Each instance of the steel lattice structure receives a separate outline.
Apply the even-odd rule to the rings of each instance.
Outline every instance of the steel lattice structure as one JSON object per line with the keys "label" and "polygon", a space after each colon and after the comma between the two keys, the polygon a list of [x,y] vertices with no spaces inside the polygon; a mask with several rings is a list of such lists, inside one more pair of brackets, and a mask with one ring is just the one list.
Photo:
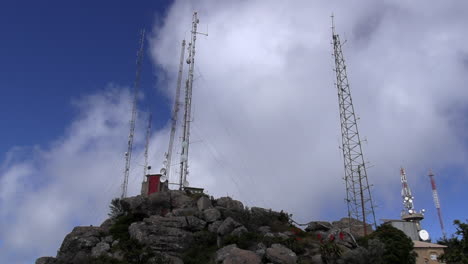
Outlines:
{"label": "steel lattice structure", "polygon": [[171,125],[170,140],[169,138],[168,150],[165,155],[164,168],[161,169],[161,173],[169,182],[170,175],[170,171],[172,164],[172,154],[174,147],[173,148],[177,124],[179,112],[181,104],[180,99],[180,94],[182,79],[185,51],[185,40],[183,40],[182,43],[180,58],[176,90],[173,108],[172,110]]}
{"label": "steel lattice structure", "polygon": [[360,138],[350,89],[347,74],[346,67],[339,35],[335,33],[334,25],[332,25],[332,33],[334,53],[336,80],[336,86],[338,90],[339,109],[341,125],[342,142],[342,146],[345,174],[344,178],[346,186],[346,199],[348,210],[348,217],[356,219],[364,223],[364,233],[367,234],[367,225],[372,224],[376,226],[374,207],[368,182],[366,166],[363,155],[361,142]]}
{"label": "steel lattice structure", "polygon": [[179,189],[183,190],[183,187],[188,187],[187,176],[189,172],[188,169],[188,157],[190,142],[190,133],[191,113],[192,91],[194,75],[195,57],[195,48],[197,31],[197,27],[199,20],[196,12],[194,12],[193,17],[191,35],[191,40],[188,46],[188,54],[187,63],[189,64],[188,77],[186,81],[185,98],[184,119],[182,141],[182,146],[180,166],[180,170]]}
{"label": "steel lattice structure", "polygon": [[130,131],[128,141],[127,151],[125,154],[126,160],[124,172],[124,180],[122,186],[122,191],[121,198],[125,198],[127,195],[128,180],[129,176],[131,159],[132,153],[134,136],[135,128],[135,123],[137,115],[137,101],[138,93],[140,82],[141,69],[144,50],[144,46],[145,32],[146,31],[142,30],[140,38],[140,45],[139,49],[137,53],[136,68],[136,75],[134,83],[134,91],[132,105],[132,111],[130,123]]}

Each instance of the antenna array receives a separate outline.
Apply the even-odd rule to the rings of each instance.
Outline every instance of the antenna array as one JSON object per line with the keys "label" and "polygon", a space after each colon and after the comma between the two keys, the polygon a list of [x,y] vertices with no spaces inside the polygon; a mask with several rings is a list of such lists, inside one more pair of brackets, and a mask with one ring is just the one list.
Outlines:
{"label": "antenna array", "polygon": [[161,170],[161,174],[166,177],[162,177],[169,181],[171,165],[172,163],[172,158],[173,146],[177,123],[178,115],[181,103],[180,100],[180,94],[182,78],[184,61],[185,49],[185,40],[183,40],[182,43],[180,58],[179,69],[178,73],[176,91],[175,96],[175,100],[172,112],[170,137],[168,149],[165,156],[164,166]]}
{"label": "antenna array", "polygon": [[[348,210],[348,217],[356,219],[363,222],[364,234],[367,235],[367,223],[372,224],[376,226],[374,207],[368,182],[366,166],[364,160],[360,138],[349,85],[347,76],[346,67],[339,35],[335,33],[335,29],[332,15],[332,36],[333,42],[336,79],[336,86],[338,90],[338,96],[341,125],[342,143],[342,149],[343,153],[345,174],[344,178],[346,186],[346,198]],[[351,229],[351,220],[349,222]]]}
{"label": "antenna array", "polygon": [[186,80],[185,97],[184,119],[183,128],[182,143],[182,147],[180,163],[180,171],[179,188],[181,191],[184,187],[188,187],[187,177],[188,173],[188,157],[190,141],[190,134],[191,112],[192,91],[193,79],[194,75],[195,55],[195,48],[197,31],[197,27],[199,20],[196,12],[194,12],[193,17],[192,23],[191,40],[188,46],[188,53],[187,64],[189,64],[188,79]]}
{"label": "antenna array", "polygon": [[127,196],[128,180],[130,170],[130,166],[133,144],[135,128],[135,123],[137,115],[137,99],[140,82],[141,69],[143,56],[144,46],[145,31],[142,29],[140,39],[140,45],[139,49],[137,53],[136,68],[136,75],[134,83],[134,91],[132,105],[132,111],[130,123],[130,131],[128,141],[128,146],[126,154],[125,152],[126,163],[125,161],[124,180],[122,186],[122,191],[121,198],[125,198]]}

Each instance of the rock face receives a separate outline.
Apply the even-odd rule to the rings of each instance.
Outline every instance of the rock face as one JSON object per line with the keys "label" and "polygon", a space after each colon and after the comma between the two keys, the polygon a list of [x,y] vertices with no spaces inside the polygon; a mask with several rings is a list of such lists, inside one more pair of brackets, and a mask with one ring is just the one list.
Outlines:
{"label": "rock face", "polygon": [[186,217],[170,217],[166,218],[158,216],[152,216],[152,217],[144,219],[144,221],[131,224],[129,228],[130,237],[147,246],[154,250],[164,252],[164,251],[171,252],[181,252],[187,249],[193,241],[193,237],[192,233],[188,231],[193,228],[187,221]]}
{"label": "rock face", "polygon": [[261,258],[253,252],[251,251],[240,249],[234,244],[222,248],[216,252],[216,256],[215,261],[216,263],[229,264],[261,264]]}
{"label": "rock face", "polygon": [[280,244],[273,244],[271,247],[266,250],[266,258],[272,262],[276,264],[295,264],[297,261],[297,256],[293,251],[286,247]]}
{"label": "rock face", "polygon": [[[349,224],[359,228],[360,222],[345,218],[332,223],[320,221],[311,222],[304,231],[292,226],[288,214],[258,207],[247,208],[240,202],[229,197],[209,198],[205,195],[193,194],[182,191],[155,192],[147,197],[141,196],[130,197],[119,200],[112,205],[121,209],[115,216],[104,221],[100,227],[87,226],[76,227],[65,237],[56,257],[44,257],[36,259],[36,264],[72,264],[93,263],[98,258],[101,263],[161,263],[182,264],[186,261],[196,259],[197,263],[250,264],[270,263],[275,264],[310,263],[321,263],[321,247],[319,243],[334,243],[336,247],[347,256],[354,256],[348,252],[357,247],[354,237],[349,231]],[[309,240],[306,244],[301,244],[304,236]],[[344,259],[335,259],[339,263],[344,263]],[[290,248],[285,245],[297,245]]]}
{"label": "rock face", "polygon": [[239,201],[233,200],[232,198],[228,197],[222,197],[216,200],[216,204],[221,207],[223,207],[227,209],[241,210],[245,209],[244,208],[243,204]]}
{"label": "rock face", "polygon": [[57,258],[67,263],[74,264],[82,263],[91,252],[92,248],[96,246],[100,242],[100,238],[102,235],[102,229],[99,227],[75,227],[71,233],[66,236],[61,246],[57,255]]}
{"label": "rock face", "polygon": [[57,262],[56,258],[52,257],[40,257],[42,258],[38,258],[35,262],[35,264],[55,264]]}

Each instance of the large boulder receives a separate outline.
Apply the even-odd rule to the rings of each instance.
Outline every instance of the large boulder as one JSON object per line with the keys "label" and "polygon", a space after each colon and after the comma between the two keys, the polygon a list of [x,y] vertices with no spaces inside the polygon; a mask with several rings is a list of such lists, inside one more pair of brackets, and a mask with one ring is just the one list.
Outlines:
{"label": "large boulder", "polygon": [[147,207],[147,202],[146,198],[140,195],[124,198],[120,201],[124,209],[129,211],[133,213],[146,213],[148,208]]}
{"label": "large boulder", "polygon": [[228,257],[231,252],[234,248],[237,248],[237,245],[235,244],[231,244],[226,246],[225,246],[217,251],[215,257],[215,262],[217,263],[221,263],[225,260],[224,259]]}
{"label": "large boulder", "polygon": [[207,209],[212,208],[211,200],[207,197],[205,196],[203,196],[199,198],[197,202],[197,206],[200,211],[203,211]]}
{"label": "large boulder", "polygon": [[224,221],[216,221],[214,222],[210,224],[209,223],[208,230],[208,231],[213,233],[217,233],[217,231],[219,227],[223,222]]}
{"label": "large boulder", "polygon": [[231,244],[220,249],[216,252],[215,259],[215,263],[220,264],[220,263],[225,264],[261,264],[261,258],[254,253],[254,252],[237,248],[237,244]]}
{"label": "large boulder", "polygon": [[194,216],[187,216],[186,219],[188,225],[187,229],[191,231],[200,231],[204,229],[206,225],[206,222]]}
{"label": "large boulder", "polygon": [[248,232],[247,228],[243,227],[245,226],[241,226],[236,228],[231,232],[231,235],[239,237],[243,234]]}
{"label": "large boulder", "polygon": [[164,215],[168,213],[171,209],[171,196],[170,191],[166,192],[156,192],[149,195],[147,199],[148,199],[148,215]]}
{"label": "large boulder", "polygon": [[198,211],[198,209],[194,207],[189,207],[191,208],[184,208],[174,209],[172,212],[172,216],[198,216],[202,214]]}
{"label": "large boulder", "polygon": [[297,256],[293,251],[286,247],[280,244],[273,244],[271,247],[266,250],[266,258],[270,261],[276,264],[293,264],[297,263]]}
{"label": "large boulder", "polygon": [[235,229],[241,226],[243,226],[230,217],[227,217],[219,227],[217,231],[217,232],[219,236],[223,236],[228,234],[232,232]]}
{"label": "large boulder", "polygon": [[170,195],[171,207],[172,209],[183,208],[195,207],[196,205],[196,203],[191,197],[187,196],[185,192],[183,191],[169,191]]}
{"label": "large boulder", "polygon": [[87,258],[91,255],[91,251],[100,241],[100,237],[102,236],[103,232],[102,228],[98,227],[75,227],[65,238],[59,250],[57,255],[57,259],[63,262],[73,264],[77,263],[81,263]]}
{"label": "large boulder", "polygon": [[235,248],[231,250],[230,254],[226,257],[222,263],[225,264],[262,264],[261,259],[258,255],[251,251],[241,249],[237,248]]}
{"label": "large boulder", "polygon": [[109,251],[111,247],[110,246],[107,242],[101,241],[103,242],[99,242],[96,246],[92,248],[91,252],[91,256],[94,257],[98,257],[102,255],[111,255],[107,253]]}
{"label": "large boulder", "polygon": [[368,224],[366,224],[366,230],[364,230],[364,224],[363,222],[353,218],[349,218],[345,217],[337,221],[332,222],[333,227],[339,229],[341,229],[352,234],[355,237],[360,237],[364,236],[365,233],[369,234],[373,232],[373,230],[372,225]]}
{"label": "large boulder", "polygon": [[221,214],[219,210],[215,208],[211,208],[203,211],[203,217],[205,221],[210,222],[208,223],[214,222],[221,218]]}
{"label": "large boulder", "polygon": [[229,197],[221,197],[216,200],[216,204],[221,207],[227,208],[228,209],[239,210],[243,210],[244,208],[242,202],[235,200]]}
{"label": "large boulder", "polygon": [[144,245],[148,246],[152,249],[159,252],[170,252],[179,253],[188,249],[193,241],[193,237],[192,233],[182,229],[189,227],[184,217],[172,217],[173,219],[168,220],[161,217],[151,217],[151,219],[146,219],[142,222],[137,222],[130,225],[129,230],[130,237],[137,240]]}
{"label": "large boulder", "polygon": [[110,219],[106,219],[100,226],[103,232],[105,233],[109,233],[109,231],[113,224],[115,224],[116,220],[117,219],[112,218],[108,218]]}

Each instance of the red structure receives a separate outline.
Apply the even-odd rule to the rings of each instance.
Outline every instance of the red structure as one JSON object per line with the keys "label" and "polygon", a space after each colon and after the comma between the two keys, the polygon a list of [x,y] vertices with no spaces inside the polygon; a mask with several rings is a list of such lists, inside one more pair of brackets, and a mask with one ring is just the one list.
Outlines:
{"label": "red structure", "polygon": [[161,174],[154,174],[150,175],[146,175],[147,179],[148,186],[148,190],[147,194],[149,195],[153,193],[161,191],[160,190],[160,180]]}
{"label": "red structure", "polygon": [[442,216],[438,194],[434,178],[434,175],[431,169],[428,176],[430,177],[432,189],[433,198],[435,206],[436,207],[439,220],[439,221],[443,235],[444,238],[446,238],[446,233],[444,227]]}

